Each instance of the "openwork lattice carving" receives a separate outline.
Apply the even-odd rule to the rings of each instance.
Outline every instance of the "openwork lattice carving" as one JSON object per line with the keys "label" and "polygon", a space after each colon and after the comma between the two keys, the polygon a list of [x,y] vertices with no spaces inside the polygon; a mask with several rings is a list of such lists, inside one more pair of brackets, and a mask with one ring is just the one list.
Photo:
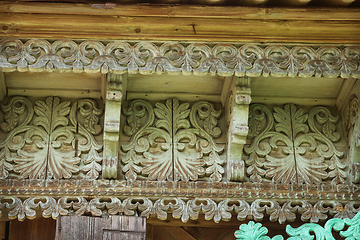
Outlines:
{"label": "openwork lattice carving", "polygon": [[151,180],[158,180],[162,181],[166,180],[183,181],[196,180],[204,175],[208,175],[212,181],[220,181],[224,172],[223,166],[225,162],[224,158],[220,156],[223,152],[223,147],[218,146],[218,144],[213,140],[221,135],[221,129],[217,126],[221,111],[215,109],[214,105],[208,102],[200,101],[193,104],[191,108],[189,103],[181,103],[176,99],[168,99],[165,104],[161,103],[156,103],[154,108],[149,102],[142,100],[135,100],[129,103],[129,107],[124,110],[124,113],[127,117],[127,124],[124,128],[124,133],[131,137],[131,141],[121,146],[122,150],[127,154],[121,159],[125,165],[123,169],[126,179],[131,180],[135,180],[138,174],[145,175]]}
{"label": "openwork lattice carving", "polygon": [[[317,224],[311,223],[307,223],[297,228],[293,228],[289,225],[286,226],[286,233],[290,236],[287,240],[305,240],[309,239],[324,240],[335,240],[333,233],[333,231],[338,231],[342,239],[348,240],[359,239],[360,235],[360,211],[352,219],[348,218],[343,219],[335,218],[331,219],[326,222],[324,227]],[[252,220],[248,224],[244,224],[240,225],[239,229],[235,233],[236,240],[282,240],[285,238],[281,235],[277,235],[272,238],[267,236],[268,230],[265,226],[264,228],[260,222],[255,224]],[[338,237],[335,239],[339,239]]]}
{"label": "openwork lattice carving", "polygon": [[335,78],[339,76],[346,78],[350,76],[360,78],[360,68],[358,60],[360,56],[360,48],[356,46],[350,46],[343,48],[331,46],[313,47],[299,45],[291,47],[280,45],[269,45],[265,47],[254,44],[237,45],[225,44],[220,44],[213,46],[203,43],[194,43],[187,45],[179,43],[164,43],[138,42],[134,44],[121,41],[112,41],[105,43],[98,41],[84,41],[78,44],[70,40],[58,40],[52,43],[46,40],[32,39],[25,42],[11,39],[1,39],[0,44],[0,66],[3,71],[51,71],[55,69],[60,71],[89,72],[102,72],[125,73],[123,72],[147,74],[153,73],[192,74],[217,74],[221,76],[228,76],[232,75],[253,77],[263,75],[300,77],[321,76]]}
{"label": "openwork lattice carving", "polygon": [[260,182],[269,179],[274,182],[285,183],[296,183],[317,184],[321,183],[324,179],[331,179],[331,184],[339,184],[344,183],[347,176],[345,170],[346,166],[343,158],[344,154],[335,147],[334,143],[340,141],[340,135],[337,131],[337,127],[338,117],[332,115],[329,109],[322,107],[314,107],[309,112],[292,104],[286,104],[283,108],[275,107],[272,112],[265,105],[255,104],[251,106],[249,123],[250,131],[249,136],[254,137],[250,146],[244,148],[245,153],[249,156],[246,160],[247,168],[247,173],[250,177],[251,181]]}
{"label": "openwork lattice carving", "polygon": [[85,99],[79,100],[72,104],[69,101],[61,102],[59,97],[48,97],[45,101],[41,100],[35,101],[35,106],[28,98],[22,97],[12,97],[7,102],[2,104],[2,110],[5,114],[4,121],[0,126],[2,131],[7,134],[5,140],[0,143],[0,178],[8,178],[10,174],[23,178],[28,178],[32,179],[41,178],[52,178],[56,179],[65,178],[71,178],[74,173],[82,172],[86,173],[86,178],[95,179],[100,175],[102,157],[98,154],[103,147],[95,140],[94,135],[100,134],[102,129],[98,122],[102,110],[98,109],[94,100]]}

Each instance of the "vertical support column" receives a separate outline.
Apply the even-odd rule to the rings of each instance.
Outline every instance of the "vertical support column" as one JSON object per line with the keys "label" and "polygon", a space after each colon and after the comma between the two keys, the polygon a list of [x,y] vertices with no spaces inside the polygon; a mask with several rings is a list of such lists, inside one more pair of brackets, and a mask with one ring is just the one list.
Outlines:
{"label": "vertical support column", "polygon": [[127,74],[112,74],[108,73],[107,78],[105,96],[105,109],[104,130],[104,134],[103,138],[104,142],[103,161],[102,174],[103,178],[117,178],[117,168],[118,158],[119,144],[120,122],[121,108],[122,100],[126,98],[126,94]]}
{"label": "vertical support column", "polygon": [[240,181],[244,180],[245,174],[245,164],[243,160],[241,160],[243,152],[243,147],[246,142],[246,138],[248,133],[248,129],[249,106],[251,99],[250,78],[248,77],[238,78],[240,77],[234,77],[232,81],[231,87],[228,96],[226,107],[227,118],[228,128],[227,151],[227,177],[229,181]]}

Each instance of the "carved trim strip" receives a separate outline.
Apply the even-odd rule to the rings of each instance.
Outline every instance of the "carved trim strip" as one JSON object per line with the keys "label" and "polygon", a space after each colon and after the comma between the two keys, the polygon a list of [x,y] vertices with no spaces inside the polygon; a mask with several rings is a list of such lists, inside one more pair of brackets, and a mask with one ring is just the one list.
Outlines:
{"label": "carved trim strip", "polygon": [[0,213],[7,212],[8,218],[22,221],[27,218],[32,219],[36,218],[37,212],[41,212],[43,217],[56,219],[59,215],[82,215],[86,213],[90,213],[94,216],[103,216],[114,215],[120,213],[127,215],[134,215],[138,213],[143,217],[149,217],[154,214],[158,219],[163,220],[167,219],[169,213],[173,218],[178,219],[185,223],[190,219],[194,220],[198,219],[199,214],[204,214],[206,220],[212,220],[217,223],[221,221],[229,221],[234,215],[240,221],[247,219],[253,219],[256,221],[260,221],[267,217],[272,221],[278,221],[281,225],[288,221],[293,222],[296,218],[296,213],[300,213],[302,221],[309,221],[313,223],[326,219],[331,215],[337,218],[352,218],[360,209],[353,206],[360,203],[360,202],[348,202],[343,204],[336,201],[321,201],[314,204],[307,201],[281,201],[264,199],[248,200],[237,199],[235,200],[227,199],[213,200],[209,198],[205,198],[185,199],[176,197],[154,198],[139,197],[129,198],[107,197],[86,198],[81,196],[73,197],[52,197],[47,196],[23,198],[8,196],[3,196],[0,200]]}
{"label": "carved trim strip", "polygon": [[145,195],[148,197],[182,197],[193,198],[197,197],[204,198],[229,198],[234,199],[243,198],[248,200],[262,198],[278,199],[289,200],[294,199],[299,200],[314,200],[318,201],[325,200],[348,201],[356,200],[360,199],[360,186],[343,184],[334,185],[326,184],[313,185],[303,184],[287,184],[239,182],[239,183],[232,182],[227,183],[213,182],[187,182],[159,181],[144,181],[136,180],[132,182],[128,181],[108,180],[95,180],[83,179],[79,180],[51,179],[25,179],[21,180],[17,179],[4,179],[0,181],[0,195],[28,196],[39,195],[56,195],[77,196],[81,195],[92,196],[119,196],[117,197],[130,196],[136,197]]}
{"label": "carved trim strip", "polygon": [[187,45],[174,42],[138,42],[132,43],[121,41],[102,42],[98,41],[85,41],[78,43],[71,40],[59,40],[52,42],[47,40],[35,39],[24,41],[17,39],[1,39],[0,44],[0,66],[4,72],[18,71],[22,72],[29,71],[51,71],[55,70],[62,71],[85,72],[91,73],[100,71],[104,73],[110,72],[119,74],[127,72],[132,73],[149,74],[156,73],[187,74],[203,75],[208,73],[223,76],[247,76],[254,77],[262,75],[279,77],[290,76],[309,77],[313,76],[334,78],[338,77],[347,78],[352,75],[355,79],[360,77],[360,67],[358,61],[360,54],[360,46],[354,46],[343,47],[329,46],[313,47],[301,45],[290,47],[282,45],[270,45],[266,46],[253,44],[238,45],[220,44],[213,46],[203,43],[194,43]]}

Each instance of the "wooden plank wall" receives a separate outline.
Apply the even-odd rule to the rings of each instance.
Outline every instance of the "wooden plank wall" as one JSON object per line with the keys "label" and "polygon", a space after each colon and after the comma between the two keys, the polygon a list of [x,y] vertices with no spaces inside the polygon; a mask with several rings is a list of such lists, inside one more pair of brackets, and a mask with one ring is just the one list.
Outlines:
{"label": "wooden plank wall", "polygon": [[138,240],[145,239],[146,229],[146,219],[141,217],[113,215],[108,218],[83,216],[63,216],[58,219],[56,230],[56,240],[73,240],[84,239],[123,240]]}
{"label": "wooden plank wall", "polygon": [[55,233],[56,221],[52,219],[39,217],[35,219],[31,220],[26,219],[25,221],[21,222],[16,219],[11,221],[10,224],[9,236],[9,240],[46,240],[55,240]]}

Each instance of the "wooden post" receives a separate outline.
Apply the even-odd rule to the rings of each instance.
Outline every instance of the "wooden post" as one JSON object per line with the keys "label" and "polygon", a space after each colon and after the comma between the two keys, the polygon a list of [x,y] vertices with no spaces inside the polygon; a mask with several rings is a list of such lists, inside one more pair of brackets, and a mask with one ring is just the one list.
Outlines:
{"label": "wooden post", "polygon": [[57,219],[56,240],[77,240],[79,239],[94,240],[144,240],[146,236],[146,218],[143,217],[129,216],[112,215],[108,218],[84,216],[62,216]]}
{"label": "wooden post", "polygon": [[122,101],[127,97],[125,96],[126,92],[127,74],[112,74],[108,73],[105,94],[105,109],[104,132],[104,142],[103,163],[103,167],[102,174],[104,178],[117,178],[117,168],[119,145],[120,119],[121,111],[121,107]]}

